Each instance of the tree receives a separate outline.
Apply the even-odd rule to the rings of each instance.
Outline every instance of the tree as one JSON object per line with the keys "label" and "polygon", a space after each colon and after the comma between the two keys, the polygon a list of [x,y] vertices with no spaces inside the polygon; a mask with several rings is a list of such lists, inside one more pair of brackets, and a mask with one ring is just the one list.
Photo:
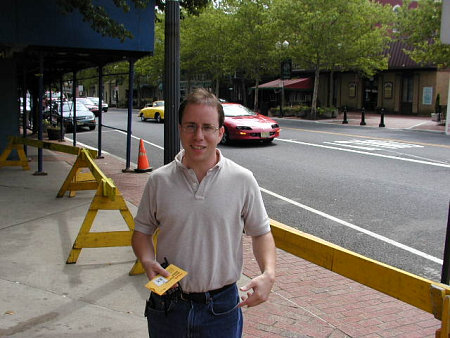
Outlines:
{"label": "tree", "polygon": [[310,118],[316,118],[319,77],[321,71],[344,70],[356,70],[368,75],[377,70],[387,68],[387,56],[382,55],[390,40],[388,24],[392,22],[391,7],[385,7],[375,2],[364,0],[309,0],[291,1],[275,0],[272,8],[274,28],[278,27],[280,34],[279,41],[289,41],[289,53],[296,64],[302,68],[314,71],[314,88]]}
{"label": "tree", "polygon": [[[65,14],[78,10],[86,21],[90,24],[93,30],[105,36],[108,36],[119,39],[123,41],[128,38],[132,39],[133,37],[130,31],[128,31],[122,23],[119,23],[110,18],[104,7],[94,4],[94,0],[57,0],[56,2],[63,12]],[[210,0],[181,0],[180,5],[189,13],[196,14],[210,2]],[[112,0],[116,6],[126,12],[130,11],[130,5],[128,0]],[[130,0],[137,8],[144,8],[148,6],[150,0]],[[160,11],[164,11],[165,7],[165,0],[156,0],[156,6]]]}
{"label": "tree", "polygon": [[[164,58],[164,18],[158,18],[155,24],[155,39],[154,52],[152,56],[148,56],[140,59],[135,63],[135,67],[137,87],[140,88],[140,84],[141,78],[145,79],[145,83],[156,87],[163,82]],[[139,91],[138,101],[138,105],[141,106],[140,97],[140,92]]]}
{"label": "tree", "polygon": [[280,60],[276,52],[277,40],[277,30],[271,28],[270,25],[271,20],[270,13],[271,0],[230,0],[228,4],[227,10],[232,17],[232,24],[229,34],[234,37],[231,42],[229,47],[231,51],[233,68],[241,72],[248,78],[255,81],[254,109],[258,107],[258,86],[263,76],[276,74],[279,70]]}
{"label": "tree", "polygon": [[218,96],[219,92],[219,81],[226,75],[233,71],[230,65],[230,47],[232,36],[230,33],[231,25],[230,16],[225,13],[220,7],[210,5],[197,17],[191,15],[187,16],[182,20],[180,32],[181,46],[180,56],[182,72],[188,79],[192,78],[195,74],[207,74],[215,83],[215,91]]}
{"label": "tree", "polygon": [[442,9],[442,1],[429,0],[425,0],[418,2],[417,8],[413,8],[411,0],[406,0],[397,12],[397,21],[396,30],[398,39],[413,48],[410,50],[404,50],[414,61],[420,64],[433,64],[444,68],[450,66],[450,46],[442,44],[440,40],[440,28]]}

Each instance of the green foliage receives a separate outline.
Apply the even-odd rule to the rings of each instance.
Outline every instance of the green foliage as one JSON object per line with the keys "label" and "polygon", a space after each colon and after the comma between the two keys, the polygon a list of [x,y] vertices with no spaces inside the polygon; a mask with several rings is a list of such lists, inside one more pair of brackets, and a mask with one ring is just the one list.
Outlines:
{"label": "green foliage", "polygon": [[432,63],[444,68],[450,66],[450,46],[442,44],[440,40],[440,29],[442,6],[442,2],[433,0],[425,0],[418,2],[418,8],[410,8],[412,0],[406,0],[398,11],[396,25],[396,35],[399,40],[403,41],[414,49],[404,51],[416,62],[420,64],[427,64]]}
{"label": "green foliage", "polygon": [[358,70],[371,76],[374,71],[387,68],[387,59],[381,55],[391,39],[388,34],[389,23],[393,21],[390,6],[384,7],[375,2],[363,0],[312,0],[290,1],[276,0],[272,11],[274,19],[272,29],[277,29],[280,34],[280,41],[286,40],[290,43],[289,52],[294,62],[302,68],[325,70]]}
{"label": "green foliage", "polygon": [[157,20],[155,23],[155,40],[154,51],[153,56],[150,56],[139,59],[135,64],[135,69],[137,79],[140,77],[144,79],[145,83],[155,86],[162,82],[163,78],[164,60],[164,18],[158,16]]}
{"label": "green foliage", "polygon": [[368,75],[387,68],[387,57],[383,56],[383,52],[387,47],[390,40],[388,27],[392,20],[392,11],[389,6],[384,7],[376,2],[364,0],[303,0],[295,1],[273,0],[271,29],[279,31],[279,41],[289,41],[288,53],[296,65],[301,68],[315,71],[315,84],[312,102],[312,118],[316,118],[317,91],[320,72],[326,70],[352,70]]}
{"label": "green foliage", "polygon": [[229,33],[233,38],[229,47],[232,52],[232,56],[231,61],[233,68],[247,75],[247,77],[258,82],[265,75],[273,75],[278,73],[280,67],[275,54],[277,39],[277,32],[270,28],[271,16],[270,8],[272,0],[235,0],[228,3],[228,9],[232,14],[232,20],[233,24]]}
{"label": "green foliage", "polygon": [[232,37],[229,33],[231,28],[231,17],[218,7],[210,5],[198,16],[188,15],[182,20],[180,29],[181,49],[180,53],[181,61],[181,68],[184,75],[189,79],[193,79],[196,74],[205,74],[214,80],[220,80],[223,76],[232,72],[231,65],[229,61],[231,56],[229,47],[231,43]]}
{"label": "green foliage", "polygon": [[[76,10],[80,12],[83,17],[83,20],[89,23],[94,31],[98,32],[103,36],[107,36],[120,39],[122,42],[127,39],[132,39],[133,35],[126,29],[124,25],[110,18],[104,7],[94,4],[94,0],[56,0],[56,2],[64,14],[70,13]],[[210,0],[180,0],[180,6],[182,7],[189,13],[196,14],[210,2]],[[127,0],[113,0],[114,4],[125,12],[129,12],[130,8]],[[144,8],[148,6],[150,0],[131,0],[134,5],[138,8]],[[161,11],[165,10],[165,0],[156,0],[156,7]]]}
{"label": "green foliage", "polygon": [[337,108],[332,106],[333,107],[317,107],[317,111],[319,118],[330,118],[337,117]]}
{"label": "green foliage", "polygon": [[[311,107],[306,105],[290,105],[292,106],[287,106],[283,107],[283,115],[285,116],[304,117],[308,115],[311,110]],[[279,116],[280,114],[280,108],[278,107],[274,107],[270,109],[271,114],[274,116]]]}

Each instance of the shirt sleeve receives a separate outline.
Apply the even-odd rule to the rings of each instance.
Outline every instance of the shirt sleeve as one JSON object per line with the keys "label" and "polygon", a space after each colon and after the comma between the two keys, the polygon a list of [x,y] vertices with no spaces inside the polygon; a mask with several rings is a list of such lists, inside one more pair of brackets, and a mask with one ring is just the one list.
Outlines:
{"label": "shirt sleeve", "polygon": [[244,230],[247,235],[252,236],[258,236],[270,232],[270,220],[266,211],[259,186],[252,173],[248,180],[248,187],[245,200],[243,213],[244,223]]}
{"label": "shirt sleeve", "polygon": [[151,176],[146,185],[138,208],[137,213],[134,219],[135,225],[135,231],[141,232],[148,235],[152,235],[155,231],[158,225],[158,223],[155,217],[156,211],[156,202],[154,197],[152,193],[155,190],[151,188],[152,183]]}

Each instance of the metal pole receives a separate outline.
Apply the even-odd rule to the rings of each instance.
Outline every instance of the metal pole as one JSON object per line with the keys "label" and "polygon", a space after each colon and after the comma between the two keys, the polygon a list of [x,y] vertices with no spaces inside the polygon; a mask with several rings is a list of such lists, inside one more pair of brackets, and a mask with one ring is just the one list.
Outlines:
{"label": "metal pole", "polygon": [[[60,122],[59,120],[60,128],[60,141],[62,142],[64,138],[64,132],[65,134],[64,127],[63,106],[63,78],[61,74],[59,83],[60,93],[60,102],[59,106],[60,110]],[[56,115],[58,115],[58,112],[56,112]]]}
{"label": "metal pole", "polygon": [[77,81],[76,76],[76,72],[74,69],[73,74],[73,86],[72,90],[73,108],[73,118],[72,122],[73,132],[73,146],[76,146],[76,136],[77,130],[76,111],[76,91]]}
{"label": "metal pole", "polygon": [[[22,118],[22,127],[23,137],[26,138],[27,134],[28,113],[26,109],[27,90],[26,81],[26,75],[25,66],[23,69],[23,75],[22,96],[23,94],[22,101],[23,99],[22,106],[22,113],[23,111]],[[27,145],[24,145],[24,151],[26,155],[27,153]]]}
{"label": "metal pole", "polygon": [[[42,53],[40,53],[39,58],[38,91],[38,129],[38,140],[42,141],[43,125],[42,127],[43,104],[43,98],[42,100],[43,93],[43,89],[44,85],[43,80],[44,66]],[[38,150],[38,170],[32,175],[47,175],[47,173],[43,172],[43,149],[39,147]]]}
{"label": "metal pole", "polygon": [[[447,105],[446,117],[445,128],[445,133],[446,135],[450,135],[450,131],[449,126],[450,126],[449,122],[450,114],[450,77],[449,79],[448,88]],[[446,6],[449,7],[450,7],[450,6]]]}
{"label": "metal pole", "polygon": [[284,89],[284,81],[282,78],[281,83],[281,96],[280,113],[280,117],[283,117],[284,113],[283,114],[284,100],[285,102],[284,94],[285,96]]}
{"label": "metal pole", "polygon": [[133,99],[133,95],[134,73],[134,66],[135,60],[131,58],[129,60],[129,80],[128,103],[128,108],[127,131],[127,140],[126,163],[126,168],[121,171],[124,172],[135,172],[130,169],[131,157],[130,152],[131,154],[131,133],[132,135],[131,129],[132,119]]}
{"label": "metal pole", "polygon": [[102,153],[101,155],[102,147],[102,119],[103,109],[102,105],[103,99],[103,65],[98,66],[99,80],[99,90],[98,94],[99,98],[99,106],[98,127],[98,154],[97,158],[103,158]]}
{"label": "metal pole", "polygon": [[449,204],[449,209],[447,227],[446,233],[446,237],[444,251],[444,256],[442,269],[441,278],[441,283],[447,284],[448,285],[450,280],[449,271],[450,247],[450,202]]}
{"label": "metal pole", "polygon": [[178,127],[178,110],[180,102],[180,6],[178,1],[170,0],[166,1],[165,28],[165,54],[164,77],[164,97],[165,105],[164,134],[164,164],[171,162],[180,150],[180,141]]}
{"label": "metal pole", "polygon": [[[52,83],[49,83],[49,101],[47,106],[48,110],[48,117],[50,125],[52,126],[52,104],[53,100],[52,95]],[[49,76],[51,76],[51,74],[49,71]]]}

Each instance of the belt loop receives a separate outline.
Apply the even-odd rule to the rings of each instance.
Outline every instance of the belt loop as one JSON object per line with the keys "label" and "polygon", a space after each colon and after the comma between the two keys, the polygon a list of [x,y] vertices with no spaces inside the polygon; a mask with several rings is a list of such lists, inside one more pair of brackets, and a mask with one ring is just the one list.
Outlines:
{"label": "belt loop", "polygon": [[212,298],[209,292],[206,292],[205,294],[206,298],[205,296],[206,300],[205,298],[205,304],[209,304],[211,302]]}

